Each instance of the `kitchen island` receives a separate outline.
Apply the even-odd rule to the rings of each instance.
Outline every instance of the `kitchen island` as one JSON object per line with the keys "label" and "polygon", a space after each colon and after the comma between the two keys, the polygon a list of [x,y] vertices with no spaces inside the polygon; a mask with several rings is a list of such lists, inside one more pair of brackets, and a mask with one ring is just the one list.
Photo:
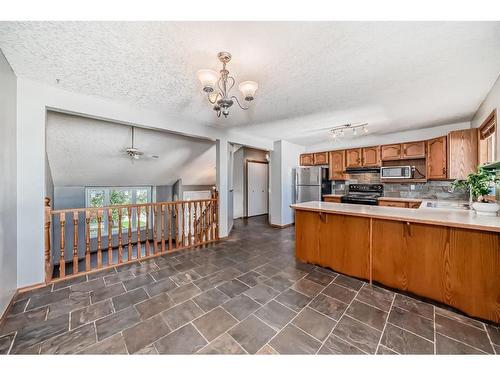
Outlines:
{"label": "kitchen island", "polygon": [[500,323],[500,217],[477,216],[472,212],[464,210],[427,208],[425,204],[416,209],[321,202],[315,201],[291,205],[295,209],[296,245],[296,256],[298,260],[330,268],[336,271],[444,303],[472,316]]}

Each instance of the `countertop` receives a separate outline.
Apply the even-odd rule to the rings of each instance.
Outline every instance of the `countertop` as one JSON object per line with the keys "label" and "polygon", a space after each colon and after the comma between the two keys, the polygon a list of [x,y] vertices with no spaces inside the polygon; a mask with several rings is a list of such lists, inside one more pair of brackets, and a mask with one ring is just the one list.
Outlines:
{"label": "countertop", "polygon": [[347,194],[324,194],[323,197],[330,197],[339,198]]}
{"label": "countertop", "polygon": [[291,205],[292,208],[300,210],[333,213],[355,216],[367,217],[400,221],[407,221],[411,222],[463,228],[490,231],[500,233],[500,217],[480,216],[469,210],[437,208],[433,208],[427,207],[427,202],[436,202],[424,199],[419,209],[350,204],[315,201],[300,203]]}
{"label": "countertop", "polygon": [[407,202],[418,203],[423,201],[424,199],[411,198],[393,197],[379,197],[378,200],[392,201],[403,202]]}

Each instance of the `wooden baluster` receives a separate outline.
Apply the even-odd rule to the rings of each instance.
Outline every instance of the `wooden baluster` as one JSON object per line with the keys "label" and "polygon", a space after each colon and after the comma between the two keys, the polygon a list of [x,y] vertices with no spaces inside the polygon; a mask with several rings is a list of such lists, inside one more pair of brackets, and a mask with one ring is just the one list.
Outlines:
{"label": "wooden baluster", "polygon": [[168,217],[169,221],[168,226],[168,235],[169,251],[172,250],[172,231],[173,213],[173,207],[170,203],[167,207],[168,213]]}
{"label": "wooden baluster", "polygon": [[73,211],[73,229],[74,233],[73,240],[73,274],[77,274],[79,270],[78,267],[78,226],[79,212],[77,211]]}
{"label": "wooden baluster", "polygon": [[65,276],[65,213],[63,212],[61,213],[60,214],[60,228],[61,232],[60,237],[60,257],[59,270],[60,278],[64,278]]}
{"label": "wooden baluster", "polygon": [[141,230],[140,225],[141,207],[139,206],[137,206],[136,211],[137,221],[136,225],[137,229],[136,240],[137,238],[137,246],[136,244],[137,250],[137,259],[140,259],[142,256],[142,254],[141,239],[140,234]]}
{"label": "wooden baluster", "polygon": [[210,215],[211,203],[209,200],[207,204],[206,215],[206,241],[209,241],[210,239]]}
{"label": "wooden baluster", "polygon": [[[165,253],[166,249],[165,248],[165,206],[163,203],[161,206],[161,252],[162,254]],[[167,208],[167,213],[168,211],[168,206]]]}
{"label": "wooden baluster", "polygon": [[113,226],[112,209],[108,209],[108,259],[107,264],[109,267],[112,263],[113,257],[112,234]]}
{"label": "wooden baluster", "polygon": [[206,221],[205,223],[206,215],[206,203],[207,202],[203,201],[200,203],[202,204],[201,217],[201,235],[202,243],[205,243],[206,241],[206,236],[205,238],[206,232]]}
{"label": "wooden baluster", "polygon": [[118,211],[118,264],[122,263],[123,259],[123,253],[122,234],[122,216],[123,208],[119,208]]}
{"label": "wooden baluster", "polygon": [[210,200],[209,220],[209,236],[211,241],[215,240],[214,239],[213,232],[213,210],[214,202]]}
{"label": "wooden baluster", "polygon": [[179,246],[179,234],[180,230],[179,225],[179,216],[178,203],[174,204],[175,214],[175,248],[178,248]]}
{"label": "wooden baluster", "polygon": [[215,208],[215,232],[216,240],[220,239],[219,238],[219,203],[218,196],[219,198],[218,192],[215,192],[215,197],[216,201]]}
{"label": "wooden baluster", "polygon": [[216,235],[215,218],[216,202],[214,199],[212,202],[212,239],[215,240],[216,240]]}
{"label": "wooden baluster", "polygon": [[188,202],[188,213],[189,217],[188,222],[188,245],[191,246],[192,244],[192,206],[192,202]]}
{"label": "wooden baluster", "polygon": [[101,268],[102,266],[102,253],[101,244],[102,246],[101,240],[102,230],[101,226],[102,222],[102,218],[103,210],[98,208],[97,213],[97,224],[98,222],[97,231],[97,268]]}
{"label": "wooden baluster", "polygon": [[129,207],[127,207],[128,219],[128,249],[127,260],[130,261],[131,261],[132,257],[132,209],[129,205]]}
{"label": "wooden baluster", "polygon": [[91,267],[90,246],[90,226],[91,214],[90,210],[86,210],[85,212],[85,216],[86,236],[86,240],[85,261],[85,267],[86,271],[90,271]]}
{"label": "wooden baluster", "polygon": [[146,238],[145,249],[145,254],[148,258],[150,256],[150,252],[149,233],[149,206],[147,205],[143,208],[145,209],[146,221],[146,227],[145,234]]}
{"label": "wooden baluster", "polygon": [[199,242],[199,225],[198,214],[198,210],[199,202],[195,202],[194,205],[194,209],[195,213],[194,218],[194,227],[195,239],[195,243],[198,244]]}
{"label": "wooden baluster", "polygon": [[182,211],[181,223],[182,227],[182,234],[181,239],[182,247],[186,246],[185,245],[185,204],[183,203],[181,203]]}
{"label": "wooden baluster", "polygon": [[52,267],[51,244],[51,226],[52,216],[50,204],[50,198],[46,197],[45,200],[45,229],[44,233],[45,245],[44,253],[45,263],[45,279],[46,283],[50,282],[52,278]]}
{"label": "wooden baluster", "polygon": [[155,256],[158,252],[158,246],[157,242],[158,238],[158,209],[156,204],[154,204],[153,207],[153,249]]}

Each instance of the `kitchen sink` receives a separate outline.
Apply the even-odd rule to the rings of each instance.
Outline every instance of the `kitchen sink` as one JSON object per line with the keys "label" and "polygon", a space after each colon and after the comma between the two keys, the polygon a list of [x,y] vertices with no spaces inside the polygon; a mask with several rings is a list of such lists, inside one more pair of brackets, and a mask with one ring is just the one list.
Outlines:
{"label": "kitchen sink", "polygon": [[452,209],[469,210],[470,208],[469,203],[439,201],[436,202],[427,202],[427,203],[426,207],[433,208]]}

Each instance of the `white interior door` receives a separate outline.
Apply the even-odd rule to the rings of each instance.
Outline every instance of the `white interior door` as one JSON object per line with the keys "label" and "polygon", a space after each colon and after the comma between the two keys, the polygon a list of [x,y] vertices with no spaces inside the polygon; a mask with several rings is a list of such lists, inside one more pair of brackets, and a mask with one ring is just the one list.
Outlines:
{"label": "white interior door", "polygon": [[249,161],[247,165],[247,195],[248,199],[247,213],[247,217],[266,214],[268,213],[268,164],[266,163],[251,162]]}

